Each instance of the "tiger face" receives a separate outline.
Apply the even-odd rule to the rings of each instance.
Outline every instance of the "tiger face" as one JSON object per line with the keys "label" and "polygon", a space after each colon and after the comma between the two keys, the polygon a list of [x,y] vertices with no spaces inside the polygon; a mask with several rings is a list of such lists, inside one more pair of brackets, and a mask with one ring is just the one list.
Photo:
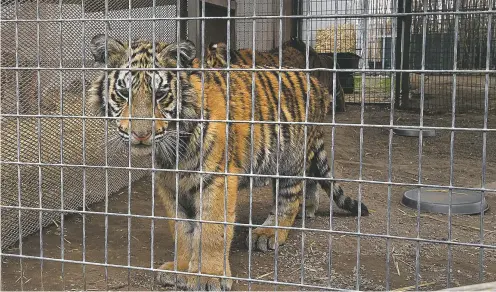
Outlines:
{"label": "tiger face", "polygon": [[[89,92],[89,102],[93,109],[103,115],[116,118],[117,127],[121,142],[130,143],[134,152],[140,154],[150,153],[154,141],[159,143],[173,134],[169,130],[171,124],[167,119],[175,119],[180,100],[176,96],[176,73],[172,71],[164,71],[163,68],[177,68],[177,44],[170,45],[162,42],[153,43],[146,41],[134,41],[130,45],[111,38],[105,39],[105,35],[97,35],[92,39],[90,48],[97,64],[104,64],[107,58],[108,67],[112,68],[106,75],[104,71],[92,85]],[[189,40],[180,44],[181,48],[180,66],[192,64],[195,52],[194,45]],[[107,55],[105,55],[105,48],[107,44]],[[183,72],[179,74],[188,74]]]}

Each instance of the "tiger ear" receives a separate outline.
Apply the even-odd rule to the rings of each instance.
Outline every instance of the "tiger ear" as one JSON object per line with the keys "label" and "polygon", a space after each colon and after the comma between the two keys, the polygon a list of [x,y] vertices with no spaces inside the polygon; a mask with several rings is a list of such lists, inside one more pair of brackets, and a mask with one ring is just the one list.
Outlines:
{"label": "tiger ear", "polygon": [[227,62],[227,47],[226,43],[220,42],[218,43],[211,43],[208,48],[208,55],[211,56],[220,56],[224,62]]}
{"label": "tiger ear", "polygon": [[190,40],[186,40],[177,44],[171,44],[165,47],[159,54],[159,58],[165,61],[169,60],[173,60],[177,61],[178,50],[179,52],[179,66],[184,68],[191,67],[196,55],[196,48],[194,43]]}
{"label": "tiger ear", "polygon": [[217,49],[219,51],[227,51],[227,44],[222,42],[218,43],[217,44],[216,50]]}
{"label": "tiger ear", "polygon": [[109,37],[106,38],[104,34],[98,34],[93,37],[90,44],[90,50],[96,62],[104,64],[105,62],[105,47],[107,47],[107,59],[110,65],[112,65],[112,60],[116,60],[116,57],[123,57],[126,53],[126,49],[123,43],[119,41]]}
{"label": "tiger ear", "polygon": [[209,51],[215,51],[217,49],[218,45],[217,43],[210,43],[208,47]]}

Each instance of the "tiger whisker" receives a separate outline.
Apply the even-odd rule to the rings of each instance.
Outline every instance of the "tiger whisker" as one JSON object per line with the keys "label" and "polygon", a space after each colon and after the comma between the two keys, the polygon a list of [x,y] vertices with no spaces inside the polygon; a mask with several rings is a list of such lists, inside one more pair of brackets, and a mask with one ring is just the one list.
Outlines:
{"label": "tiger whisker", "polygon": [[106,144],[109,145],[117,140],[120,140],[121,137],[117,135],[112,136],[114,137],[109,138],[105,141],[104,141],[98,146],[105,146]]}

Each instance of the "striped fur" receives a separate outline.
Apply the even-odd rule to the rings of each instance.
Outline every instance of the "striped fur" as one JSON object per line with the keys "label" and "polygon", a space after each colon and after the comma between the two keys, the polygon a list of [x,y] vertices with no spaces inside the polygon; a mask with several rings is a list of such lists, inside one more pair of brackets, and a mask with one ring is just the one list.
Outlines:
{"label": "striped fur", "polygon": [[[305,141],[305,126],[298,124],[253,123],[253,137],[248,122],[252,115],[251,72],[244,71],[231,72],[228,79],[226,72],[214,71],[204,72],[203,85],[201,72],[165,70],[176,67],[178,49],[181,68],[194,66],[195,45],[189,41],[169,45],[157,43],[154,61],[151,42],[141,41],[126,45],[113,40],[107,40],[112,44],[108,58],[111,62],[108,66],[122,68],[108,73],[108,81],[103,73],[91,86],[89,102],[97,109],[109,107],[109,115],[116,117],[123,144],[131,143],[134,155],[150,155],[153,142],[156,150],[156,166],[162,169],[175,169],[176,149],[180,155],[177,166],[181,171],[176,188],[176,173],[164,171],[157,172],[156,179],[157,192],[163,201],[167,217],[177,217],[201,220],[223,222],[234,222],[238,189],[248,186],[249,177],[233,175],[225,177],[221,173],[247,174],[252,169],[254,174],[290,176],[302,176],[305,170],[309,177],[330,178],[330,171],[325,150],[322,129],[318,126],[308,126]],[[197,272],[200,254],[202,273],[217,275],[230,275],[229,252],[233,235],[233,226],[209,223],[200,223],[189,221],[169,221],[172,236],[177,235],[177,268],[182,271]],[[280,119],[284,122],[301,122],[305,120],[305,109],[308,105],[308,122],[323,122],[329,102],[324,96],[326,92],[313,77],[308,85],[304,73],[282,73]],[[303,180],[298,178],[280,178],[278,199],[273,193],[276,204],[261,227],[253,230],[252,242],[247,243],[254,249],[265,251],[285,242],[289,230],[279,230],[276,242],[274,225],[277,219],[279,226],[293,226],[303,194]],[[278,74],[271,72],[256,72],[255,80],[254,120],[260,122],[278,121]],[[163,285],[177,284],[180,288],[208,290],[231,289],[231,281],[217,278],[193,277],[160,272],[156,280]],[[360,207],[362,215],[368,215],[367,207],[344,195],[342,189],[336,183],[331,191],[331,180],[308,180],[307,188],[316,187],[317,181],[339,206],[357,216]],[[97,62],[104,59],[101,53],[106,40],[100,35],[93,38],[91,48]],[[132,120],[132,132],[129,124],[130,114],[134,118],[161,118],[153,124],[151,120]],[[153,62],[162,70],[133,71],[132,68],[149,68]],[[161,270],[173,270],[174,262],[167,262],[161,266]],[[220,121],[198,122],[202,115],[205,120],[233,120],[228,124]],[[128,74],[128,58],[131,58],[132,69]],[[307,105],[306,93],[310,85],[310,98]],[[178,122],[174,118],[187,118],[191,120]],[[105,83],[108,83],[108,99],[105,90]],[[179,127],[179,143],[177,143],[177,127]],[[156,99],[151,98],[154,90]],[[227,261],[224,266],[224,253]]]}
{"label": "striped fur", "polygon": [[[282,65],[286,67],[299,68],[306,68],[306,44],[300,40],[294,38],[282,44]],[[206,62],[208,67],[217,68],[227,67],[227,48],[225,43],[217,43],[208,45],[206,57]],[[311,186],[306,193],[305,215],[310,218],[314,217],[320,203],[319,188]],[[268,52],[262,52],[256,51],[255,56],[255,64],[277,67],[279,66],[279,48],[275,48]],[[253,57],[252,50],[248,49],[242,49],[240,50],[230,50],[230,63],[236,65],[240,65],[253,66]],[[309,47],[309,68],[330,68],[334,67],[333,59],[329,60],[323,58],[311,47]],[[332,86],[333,74],[325,71],[316,71],[311,74],[318,79],[321,85],[327,88],[329,93],[333,90]],[[337,93],[336,97],[337,103],[337,110],[345,110],[344,93],[338,78],[336,85]],[[262,178],[258,178],[254,180],[256,186],[267,185],[269,181]],[[325,94],[324,99],[329,99],[329,96]]]}
{"label": "striped fur", "polygon": [[[282,66],[296,68],[306,68],[306,44],[302,41],[296,38],[290,40],[282,44]],[[227,67],[227,48],[225,43],[213,43],[208,46],[206,59],[208,67],[216,68]],[[255,65],[278,67],[279,65],[279,47],[266,52],[255,51]],[[252,66],[253,56],[253,51],[250,49],[241,49],[239,50],[230,50],[230,64]],[[309,61],[308,68],[334,68],[333,58],[327,56],[324,58],[317,53],[310,45],[309,48]],[[318,70],[312,72],[312,76],[316,77],[323,86],[328,89],[329,94],[333,92],[333,72]],[[345,112],[344,92],[337,76],[336,77],[336,111],[341,112]],[[338,63],[336,68],[340,69]]]}

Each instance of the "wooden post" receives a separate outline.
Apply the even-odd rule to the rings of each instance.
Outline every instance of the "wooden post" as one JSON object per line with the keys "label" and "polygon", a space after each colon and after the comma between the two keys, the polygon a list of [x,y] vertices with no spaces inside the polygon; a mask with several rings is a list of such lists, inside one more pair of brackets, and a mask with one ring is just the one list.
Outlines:
{"label": "wooden post", "polygon": [[[296,37],[302,39],[302,34],[303,20],[301,19],[293,19],[292,27],[291,36]],[[294,0],[292,3],[292,15],[303,15],[303,0]]]}
{"label": "wooden post", "polygon": [[[197,48],[201,46],[200,24],[200,20],[191,20],[193,21],[189,21],[188,34],[188,39],[192,41],[196,44]],[[200,13],[201,9],[199,5],[198,1],[186,1],[188,2],[187,11],[188,17],[196,17],[200,16]],[[196,57],[202,56],[201,55],[200,50],[196,49],[197,52]],[[200,4],[201,6],[201,2],[200,0]]]}
{"label": "wooden post", "polygon": [[[409,70],[410,37],[411,31],[412,15],[407,16],[402,16],[398,17],[396,37],[397,39],[395,51],[396,60],[395,64],[395,68],[399,70]],[[401,72],[396,72],[395,97],[395,108],[401,108],[407,106],[409,92],[409,73]],[[411,13],[411,0],[398,0],[398,12],[403,13]]]}
{"label": "wooden post", "polygon": [[[283,19],[283,34],[282,39],[283,43],[291,38],[291,35],[293,27],[292,26],[293,20],[289,18],[285,18],[287,19]],[[292,6],[292,0],[284,0],[283,5],[283,15],[287,16],[292,14],[293,7]]]}
{"label": "wooden post", "polygon": [[[291,37],[298,37],[298,29],[299,23],[302,21],[299,19],[291,19]],[[301,1],[295,0],[290,3],[292,3],[291,8],[291,15],[299,15],[301,14],[299,10],[299,2]]]}
{"label": "wooden post", "polygon": [[[181,18],[183,17],[187,17],[188,15],[188,1],[186,0],[181,0],[180,3],[180,5],[179,14]],[[187,39],[188,38],[187,31],[187,20],[181,20],[180,23],[180,39],[183,40]]]}

